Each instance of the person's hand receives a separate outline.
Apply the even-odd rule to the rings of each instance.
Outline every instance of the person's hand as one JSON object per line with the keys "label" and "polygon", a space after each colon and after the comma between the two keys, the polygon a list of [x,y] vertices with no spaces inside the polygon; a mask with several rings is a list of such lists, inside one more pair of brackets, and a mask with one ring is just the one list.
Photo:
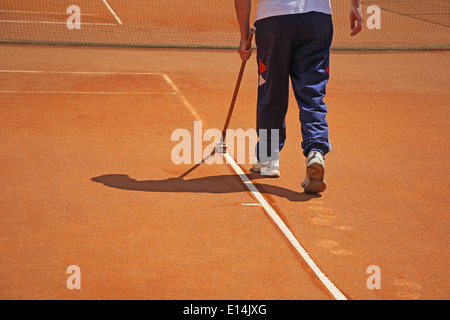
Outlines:
{"label": "person's hand", "polygon": [[354,36],[359,33],[362,29],[364,18],[360,7],[352,5],[350,9],[350,26],[352,31],[350,36]]}
{"label": "person's hand", "polygon": [[247,40],[243,40],[245,41],[241,41],[240,44],[238,51],[238,52],[240,56],[242,61],[248,61],[251,56],[252,52],[252,48],[250,46],[250,49],[246,49],[247,44]]}

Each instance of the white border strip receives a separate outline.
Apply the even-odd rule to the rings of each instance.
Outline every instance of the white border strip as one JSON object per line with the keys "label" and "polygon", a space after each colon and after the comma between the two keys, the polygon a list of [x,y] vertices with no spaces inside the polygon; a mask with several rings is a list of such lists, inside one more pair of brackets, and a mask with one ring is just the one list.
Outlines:
{"label": "white border strip", "polygon": [[[67,17],[67,13],[57,12],[49,12],[31,11],[13,10],[0,10],[0,12],[13,13],[20,13],[37,14],[56,15],[66,15]],[[81,16],[94,16],[98,14],[80,13]]]}
{"label": "white border strip", "polygon": [[186,98],[179,89],[169,77],[168,75],[163,73],[162,76],[166,81],[172,88],[175,91],[182,101],[187,109],[188,109],[195,119],[196,121],[200,121],[203,122],[202,118],[199,115],[192,106]]}
{"label": "white border strip", "polygon": [[80,95],[84,94],[95,95],[95,94],[102,95],[178,95],[174,92],[138,92],[103,92],[75,91],[28,91],[0,90],[0,93],[7,94],[14,94],[18,93],[29,94],[80,94]]}
{"label": "white border strip", "polygon": [[[253,195],[263,207],[270,217],[275,223],[289,241],[314,273],[331,294],[336,300],[348,300],[345,296],[331,281],[321,270],[312,259],[298,241],[290,230],[275,211],[265,199],[228,152],[223,155],[227,161],[238,175]],[[168,76],[167,74],[162,74],[166,80],[174,89],[180,97],[189,111],[193,114],[196,119],[202,120],[198,114],[187,100],[182,93]]]}
{"label": "white border strip", "polygon": [[113,9],[112,8],[107,1],[108,0],[103,0],[103,2],[114,17],[118,23],[118,24],[123,25],[122,21],[121,20],[117,15]]}
{"label": "white border strip", "polygon": [[56,71],[48,70],[50,71],[40,70],[0,70],[0,73],[25,73],[46,74],[79,74],[84,75],[88,74],[97,75],[161,75],[161,73],[145,72],[101,72],[79,71]]}
{"label": "white border strip", "polygon": [[[15,94],[19,93],[26,94],[87,94],[92,95],[96,94],[101,95],[176,95],[180,95],[179,91],[163,92],[116,92],[74,91],[61,91],[39,90],[35,91],[29,90],[0,90],[0,93],[5,94]],[[15,73],[38,74],[64,74],[87,75],[145,75],[143,76],[154,75],[161,76],[161,73],[147,72],[100,72],[78,71],[59,71],[27,70],[1,70],[0,68],[0,73]]]}
{"label": "white border strip", "polygon": [[232,167],[253,195],[261,204],[270,217],[294,247],[315,274],[323,284],[336,300],[348,300],[343,294],[320,269],[301,245],[290,230],[275,211],[269,204],[250,180],[247,176],[237,164],[230,154],[226,153],[224,157]]}
{"label": "white border strip", "polygon": [[[66,24],[66,22],[48,21],[31,21],[13,20],[0,20],[1,23],[13,23],[32,24]],[[108,26],[117,26],[117,24],[105,23],[81,23],[81,25],[89,25]]]}

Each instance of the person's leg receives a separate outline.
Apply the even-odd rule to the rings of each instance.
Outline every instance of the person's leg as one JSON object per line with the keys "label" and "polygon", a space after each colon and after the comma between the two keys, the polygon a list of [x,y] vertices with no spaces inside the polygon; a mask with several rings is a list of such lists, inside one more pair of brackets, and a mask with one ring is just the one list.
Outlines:
{"label": "person's leg", "polygon": [[288,28],[288,22],[285,16],[271,17],[256,22],[256,38],[259,79],[257,106],[257,131],[260,138],[256,146],[256,156],[259,161],[264,163],[270,161],[278,160],[279,154],[285,143],[286,135],[285,118],[288,107],[289,89],[289,76],[292,33]]}
{"label": "person's leg", "polygon": [[326,117],[327,107],[323,99],[326,93],[326,87],[329,77],[329,58],[333,32],[332,20],[330,15],[314,12],[296,15],[298,19],[296,23],[299,29],[296,38],[291,61],[290,75],[295,96],[299,107],[302,136],[302,143],[303,153],[307,158],[307,175],[302,185],[306,193],[316,193],[325,191],[326,187],[324,176],[325,169],[323,156],[331,150],[328,131],[328,125]]}
{"label": "person's leg", "polygon": [[332,149],[329,141],[328,126],[326,117],[327,111],[327,107],[323,99],[326,93],[326,87],[329,77],[329,62],[330,50],[333,34],[333,29],[331,16],[321,13],[312,12],[296,15],[298,18],[299,31],[296,38],[295,47],[292,55],[290,72],[293,90],[300,110],[300,115],[301,129],[303,140],[302,144],[303,154],[307,157],[311,151],[319,151],[324,155]]}

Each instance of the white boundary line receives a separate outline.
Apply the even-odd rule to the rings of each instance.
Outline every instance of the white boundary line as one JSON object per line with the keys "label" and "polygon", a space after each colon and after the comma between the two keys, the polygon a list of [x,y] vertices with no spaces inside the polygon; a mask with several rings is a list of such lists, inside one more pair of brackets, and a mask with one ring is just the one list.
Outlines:
{"label": "white boundary line", "polygon": [[232,167],[253,195],[260,203],[271,218],[286,237],[314,273],[336,300],[348,300],[342,293],[319,268],[298,241],[290,230],[275,211],[265,199],[243,171],[237,164],[230,154],[226,153],[224,157]]}
{"label": "white boundary line", "polygon": [[107,1],[108,0],[103,0],[103,2],[114,17],[118,23],[118,24],[123,25],[123,23],[112,8]]}
{"label": "white boundary line", "polygon": [[[23,13],[34,14],[38,14],[57,15],[66,15],[67,17],[67,13],[57,12],[47,12],[31,11],[13,10],[0,10],[0,12],[15,13]],[[83,13],[80,13],[81,16],[94,16],[98,14]]]}
{"label": "white boundary line", "polygon": [[98,75],[162,75],[161,73],[147,72],[97,72],[91,71],[93,72],[87,71],[56,71],[48,70],[50,71],[40,70],[11,70],[6,69],[4,70],[0,70],[0,73],[25,73],[46,74],[79,74],[83,75],[87,74]]}
{"label": "white boundary line", "polygon": [[[310,268],[321,282],[336,300],[348,300],[345,296],[331,281],[321,270],[312,259],[298,241],[290,230],[275,211],[265,199],[228,152],[223,155],[227,161],[238,175],[256,199],[263,207],[270,217],[297,251]],[[189,111],[193,114],[196,119],[202,120],[201,118],[181,92],[170,79],[167,74],[163,74],[163,77],[169,82],[180,97]]]}
{"label": "white boundary line", "polygon": [[[1,23],[14,23],[33,24],[66,24],[66,22],[48,21],[31,21],[13,20],[0,20]],[[105,23],[81,23],[81,25],[90,25],[109,26],[117,26],[117,24]]]}
{"label": "white boundary line", "polygon": [[75,91],[23,91],[17,90],[19,91],[9,90],[11,91],[5,90],[0,90],[0,93],[7,94],[14,94],[18,93],[29,94],[80,94],[80,95],[84,94],[95,95],[95,94],[102,95],[177,95],[177,93],[173,92],[153,92],[155,93],[149,92],[103,92]]}
{"label": "white boundary line", "polygon": [[187,109],[188,109],[193,116],[196,121],[200,121],[203,122],[202,118],[199,115],[193,107],[179,89],[174,83],[168,76],[168,75],[163,73],[162,76],[166,81],[172,88],[175,91],[182,101]]}
{"label": "white boundary line", "polygon": [[[176,95],[180,95],[179,91],[165,92],[106,92],[84,91],[60,91],[40,90],[36,91],[28,90],[0,90],[0,93],[5,94],[14,94],[18,93],[29,94],[86,94],[93,95],[97,94],[102,95]],[[100,72],[78,71],[53,71],[31,70],[0,70],[0,73],[18,73],[41,74],[64,74],[87,75],[143,75],[147,76],[150,75],[165,76],[161,73],[147,72]]]}

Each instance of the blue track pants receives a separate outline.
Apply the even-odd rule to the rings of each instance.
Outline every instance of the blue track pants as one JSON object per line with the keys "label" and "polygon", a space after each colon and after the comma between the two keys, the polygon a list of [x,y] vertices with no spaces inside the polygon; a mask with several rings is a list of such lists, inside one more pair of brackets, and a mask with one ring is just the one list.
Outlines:
{"label": "blue track pants", "polygon": [[[257,131],[260,135],[256,150],[257,158],[261,161],[276,159],[285,144],[286,132],[285,117],[288,109],[289,91],[289,77],[291,80],[292,86],[300,112],[299,116],[301,125],[303,154],[307,156],[310,151],[320,151],[324,155],[331,150],[328,132],[328,125],[326,117],[327,107],[323,100],[326,93],[326,87],[329,77],[329,59],[333,33],[332,16],[317,12],[269,17],[256,22],[256,38],[259,81],[257,107]],[[261,132],[265,132],[268,136],[261,140]],[[274,131],[278,136],[274,137]]]}

